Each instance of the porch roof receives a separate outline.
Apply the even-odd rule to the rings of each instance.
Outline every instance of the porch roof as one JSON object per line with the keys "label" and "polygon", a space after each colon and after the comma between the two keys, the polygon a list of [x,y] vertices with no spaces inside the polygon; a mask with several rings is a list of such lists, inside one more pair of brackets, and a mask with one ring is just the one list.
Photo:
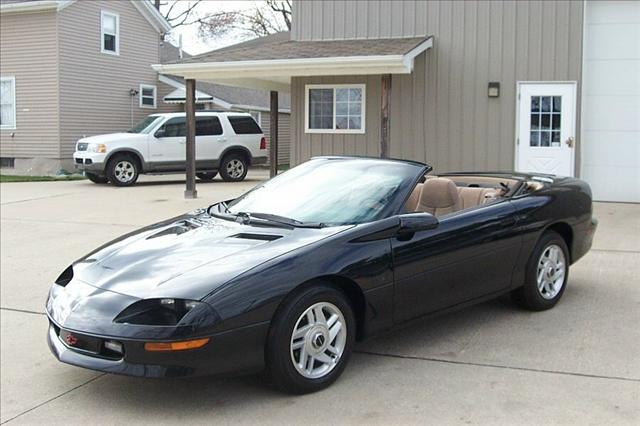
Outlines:
{"label": "porch roof", "polygon": [[393,74],[407,74],[412,72],[415,57],[433,46],[433,37],[326,41],[295,41],[289,39],[288,33],[275,35],[202,54],[171,63],[152,65],[155,70],[162,73],[177,75],[189,79],[204,80],[223,84],[289,92],[291,77],[307,76]]}

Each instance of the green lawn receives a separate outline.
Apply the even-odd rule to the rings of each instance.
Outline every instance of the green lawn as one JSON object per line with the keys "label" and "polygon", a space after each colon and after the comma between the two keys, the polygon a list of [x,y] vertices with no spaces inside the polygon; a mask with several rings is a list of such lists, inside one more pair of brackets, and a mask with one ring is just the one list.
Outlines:
{"label": "green lawn", "polygon": [[6,175],[0,174],[0,183],[21,182],[30,182],[53,181],[64,181],[81,180],[86,179],[84,176],[80,175],[48,176],[28,176]]}

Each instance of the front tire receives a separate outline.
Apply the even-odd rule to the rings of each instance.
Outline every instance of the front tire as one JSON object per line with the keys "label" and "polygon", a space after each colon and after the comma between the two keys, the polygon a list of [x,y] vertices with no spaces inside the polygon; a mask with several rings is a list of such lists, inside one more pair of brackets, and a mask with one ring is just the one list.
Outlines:
{"label": "front tire", "polygon": [[108,183],[108,179],[106,176],[102,176],[91,173],[85,173],[85,176],[92,182],[98,184],[104,184]]}
{"label": "front tire", "polygon": [[139,174],[139,167],[138,162],[132,155],[126,154],[116,154],[111,160],[110,158],[107,168],[107,176],[109,181],[116,186],[124,187],[133,185],[137,181]]}
{"label": "front tire", "polygon": [[524,285],[512,292],[512,297],[515,302],[528,310],[539,311],[550,309],[560,300],[565,290],[568,278],[570,258],[568,249],[564,240],[558,233],[551,231],[546,231],[541,237],[534,249],[527,264]]}
{"label": "front tire", "polygon": [[219,171],[223,180],[229,182],[238,182],[244,180],[248,171],[248,162],[246,157],[239,153],[231,153],[226,155],[221,162]]}
{"label": "front tire", "polygon": [[354,315],[349,300],[343,292],[327,284],[320,283],[297,294],[288,300],[278,312],[271,326],[266,351],[267,375],[273,384],[279,389],[287,393],[300,394],[318,391],[329,386],[340,376],[349,360],[355,339],[356,328]]}

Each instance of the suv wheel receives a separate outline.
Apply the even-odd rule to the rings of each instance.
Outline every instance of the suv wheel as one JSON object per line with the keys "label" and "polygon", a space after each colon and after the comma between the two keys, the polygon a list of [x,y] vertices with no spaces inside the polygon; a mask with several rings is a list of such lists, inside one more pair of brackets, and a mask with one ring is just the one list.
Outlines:
{"label": "suv wheel", "polygon": [[85,176],[92,182],[98,184],[104,184],[108,183],[108,178],[105,176],[101,176],[96,174],[90,173],[85,173]]}
{"label": "suv wheel", "polygon": [[245,156],[239,153],[232,153],[226,155],[222,160],[219,171],[221,176],[224,181],[238,182],[244,180],[248,171],[248,162]]}
{"label": "suv wheel", "polygon": [[196,173],[197,178],[203,181],[210,181],[214,179],[217,175],[219,173],[215,172],[199,172],[201,173]]}
{"label": "suv wheel", "polygon": [[137,160],[129,154],[116,154],[109,162],[107,168],[107,176],[109,181],[116,186],[128,186],[132,185],[137,181],[139,174],[139,168]]}

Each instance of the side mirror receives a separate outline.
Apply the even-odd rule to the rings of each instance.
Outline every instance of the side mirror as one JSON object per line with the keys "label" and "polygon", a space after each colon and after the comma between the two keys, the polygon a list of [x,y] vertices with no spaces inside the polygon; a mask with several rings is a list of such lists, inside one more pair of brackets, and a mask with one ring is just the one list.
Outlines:
{"label": "side mirror", "polygon": [[156,131],[154,135],[156,138],[160,138],[165,137],[165,130],[164,128],[160,128],[160,129]]}
{"label": "side mirror", "polygon": [[400,236],[406,236],[417,232],[436,228],[440,224],[437,218],[431,214],[427,213],[412,213],[408,214],[400,215],[400,225],[397,234]]}

